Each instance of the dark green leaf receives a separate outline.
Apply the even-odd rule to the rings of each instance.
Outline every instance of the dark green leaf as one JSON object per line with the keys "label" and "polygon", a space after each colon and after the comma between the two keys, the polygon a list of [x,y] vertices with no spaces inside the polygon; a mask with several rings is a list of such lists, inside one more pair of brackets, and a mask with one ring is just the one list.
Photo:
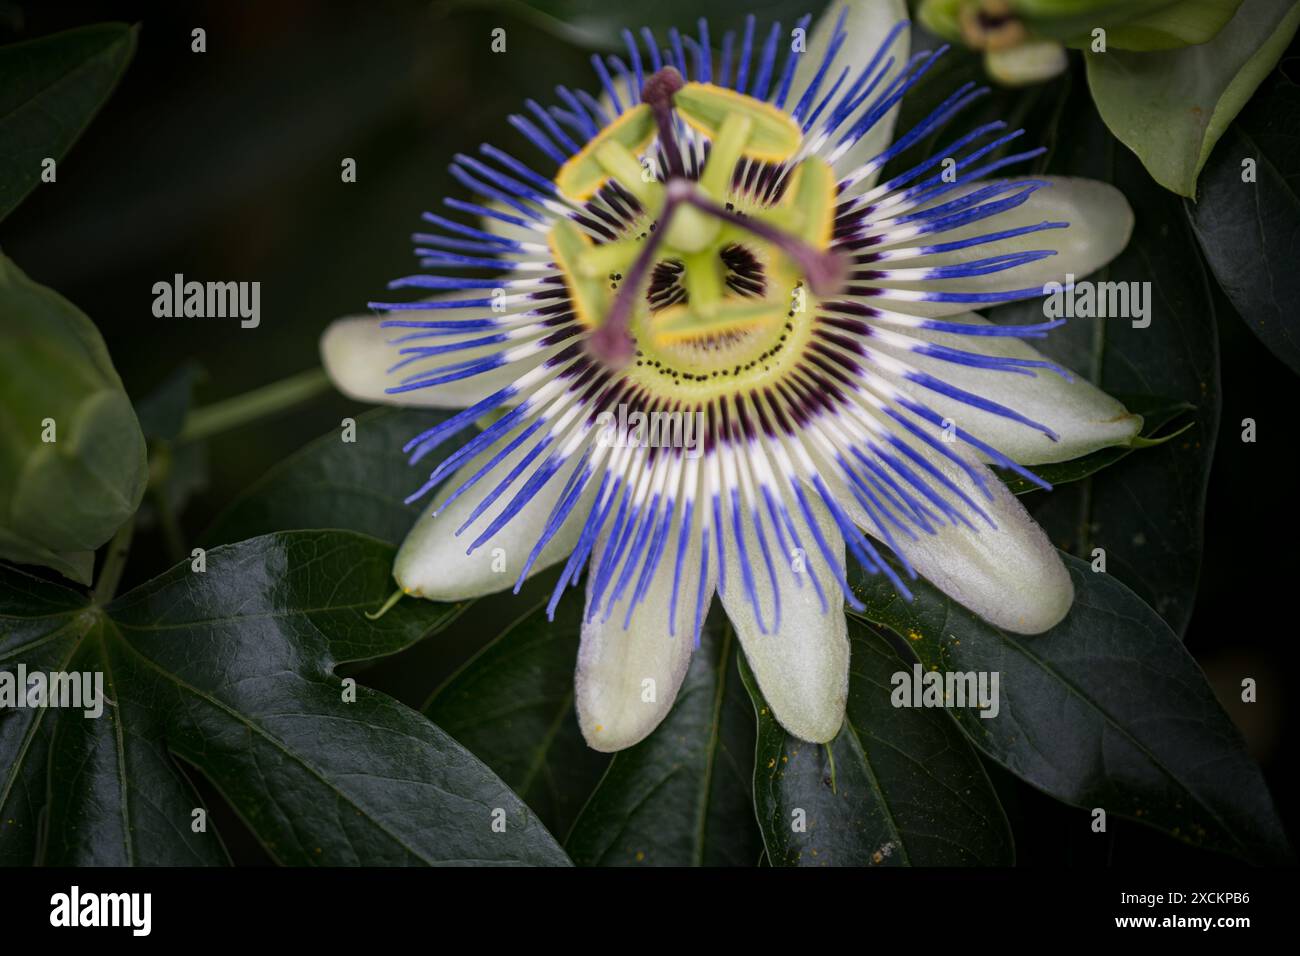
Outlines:
{"label": "dark green leaf", "polygon": [[741,669],[758,715],[759,727],[754,779],[755,801],[768,857],[777,865],[806,866],[916,865],[1010,865],[1014,859],[1012,837],[1003,810],[976,755],[948,715],[937,709],[897,708],[891,703],[892,677],[899,672],[911,675],[912,662],[904,660],[888,642],[861,622],[849,620],[851,651],[849,692],[845,724],[831,744],[816,745],[792,737],[775,721],[747,667]]}
{"label": "dark green leaf", "polygon": [[[83,595],[6,568],[0,568],[0,682],[15,674],[20,661],[31,671],[51,672],[67,670],[84,636],[96,628],[97,616],[87,611]],[[37,860],[41,840],[40,822],[46,802],[49,776],[49,746],[58,712],[47,709],[14,710],[0,705],[0,766],[6,768],[0,782],[0,866],[29,865]],[[217,860],[221,855],[218,846],[198,846],[203,859]]]}
{"label": "dark green leaf", "polygon": [[424,712],[498,774],[535,811],[553,833],[566,833],[608,764],[608,756],[589,749],[581,736],[574,707],[574,673],[578,650],[582,601],[576,591],[558,605],[554,623],[546,619],[544,606],[532,609],[479,653],[435,693]]}
{"label": "dark green leaf", "polygon": [[40,181],[44,159],[61,160],[111,94],[134,54],[137,29],[120,23],[106,23],[81,28],[0,48],[0,141],[5,145],[0,157],[0,220],[7,216]]}
{"label": "dark green leaf", "polygon": [[356,417],[355,442],[344,442],[341,428],[316,439],[275,467],[217,518],[202,540],[212,543],[225,543],[279,530],[318,528],[337,528],[358,531],[394,544],[399,544],[419,514],[419,505],[406,506],[403,500],[421,484],[435,465],[463,443],[454,437],[421,461],[419,469],[409,466],[401,447],[411,438],[449,416],[450,412],[390,408],[374,410]]}
{"label": "dark green leaf", "polygon": [[565,843],[575,862],[586,865],[715,866],[753,866],[762,848],[751,801],[754,732],[752,712],[737,671],[737,642],[729,625],[718,616],[707,623],[678,697],[667,718],[646,740],[617,754]]}
{"label": "dark green leaf", "polygon": [[1064,556],[1075,590],[1075,603],[1063,622],[1043,635],[1023,636],[997,630],[922,580],[912,585],[915,601],[902,601],[887,582],[863,575],[857,585],[869,619],[907,638],[927,669],[1000,674],[1000,713],[985,719],[976,709],[953,709],[956,720],[976,746],[1025,781],[1064,802],[1138,820],[1187,843],[1261,862],[1275,862],[1288,856],[1287,844],[1262,775],[1197,665],[1167,625],[1144,602],[1109,574],[1092,572],[1087,562]]}
{"label": "dark green leaf", "polygon": [[[1039,343],[1041,350],[1114,395],[1148,396],[1195,405],[1191,428],[1164,444],[1131,456],[1090,477],[1025,501],[1059,548],[1089,559],[1096,547],[1106,550],[1109,571],[1133,589],[1181,635],[1191,615],[1201,563],[1205,496],[1220,410],[1218,338],[1208,280],[1178,198],[1154,186],[1136,158],[1108,134],[1086,96],[1077,90],[1070,107],[1074,120],[1064,128],[1049,171],[1112,182],[1132,204],[1137,222],[1129,245],[1109,266],[1086,278],[1093,282],[1150,282],[1148,327],[1137,327],[1126,318],[1074,319]],[[991,310],[990,318],[1017,321],[1042,320],[1041,304],[1032,301]]]}
{"label": "dark green leaf", "polygon": [[[391,590],[392,547],[346,531],[275,534],[208,552],[203,574],[187,562],[102,608],[88,606],[72,593],[10,570],[0,583],[0,658],[5,669],[70,669],[102,673],[109,704],[97,720],[72,710],[20,709],[0,720],[0,860],[55,864],[208,864],[225,860],[215,832],[193,832],[191,812],[202,804],[175,763],[177,757],[211,780],[276,860],[296,864],[564,863],[564,854],[542,825],[496,776],[427,719],[380,693],[356,686],[354,702],[333,670],[338,664],[393,654],[442,626],[456,614],[455,606],[403,600],[376,622],[365,617]],[[504,812],[505,832],[493,832],[495,809]]]}
{"label": "dark green leaf", "polygon": [[[1199,201],[1187,204],[1191,222],[1213,272],[1238,313],[1266,346],[1293,370],[1300,373],[1300,272],[1295,265],[1300,256],[1300,129],[1300,86],[1278,71],[1264,85],[1222,139],[1201,176]],[[1255,182],[1243,182],[1243,160],[1255,162]]]}

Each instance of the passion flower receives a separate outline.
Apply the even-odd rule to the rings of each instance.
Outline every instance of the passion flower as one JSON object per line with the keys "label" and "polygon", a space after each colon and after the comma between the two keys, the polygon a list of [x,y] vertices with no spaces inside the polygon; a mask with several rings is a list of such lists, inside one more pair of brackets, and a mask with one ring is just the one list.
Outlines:
{"label": "passion flower", "polygon": [[[996,122],[950,136],[929,156],[915,153],[985,91],[967,83],[912,128],[892,137],[899,102],[943,52],[907,53],[907,26],[878,3],[839,3],[814,30],[806,49],[779,25],[724,35],[716,51],[704,20],[695,36],[625,32],[627,56],[594,57],[597,93],[557,88],[553,106],[532,100],[510,121],[534,150],[526,157],[489,145],[456,157],[450,171],[472,198],[449,197],[415,237],[422,272],[391,283],[434,298],[371,303],[388,317],[340,319],[323,336],[324,360],[338,386],[355,398],[464,409],[406,444],[413,464],[476,421],[487,424],[437,465],[410,500],[434,499],[399,550],[393,573],[405,593],[440,601],[500,592],[562,561],[550,608],[585,576],[586,604],[576,679],[578,721],[591,747],[612,752],[645,738],[672,707],[713,595],[718,595],[777,720],[808,741],[829,741],[843,720],[849,661],[844,605],[860,606],[849,584],[848,555],[869,573],[886,575],[903,598],[919,573],[998,627],[1029,634],[1051,628],[1070,608],[1073,588],[1056,551],[988,464],[1037,480],[1024,466],[1074,457],[1133,437],[1141,420],[1026,345],[1060,323],[992,325],[967,309],[1042,295],[1044,284],[1091,273],[1123,249],[1133,221],[1124,197],[1107,185],[1081,180],[992,178],[1040,151],[1015,151],[1017,133]],[[630,409],[646,416],[692,415],[701,425],[698,447],[612,440],[606,422]],[[903,169],[878,183],[882,168]]]}

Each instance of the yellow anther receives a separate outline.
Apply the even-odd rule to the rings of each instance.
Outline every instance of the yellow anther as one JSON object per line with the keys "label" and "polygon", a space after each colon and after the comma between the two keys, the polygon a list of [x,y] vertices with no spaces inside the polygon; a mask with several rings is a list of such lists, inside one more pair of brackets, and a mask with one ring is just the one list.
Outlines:
{"label": "yellow anther", "polygon": [[742,155],[761,161],[777,163],[788,159],[795,154],[802,140],[802,129],[792,118],[773,105],[719,86],[693,82],[674,93],[673,102],[678,113],[690,126],[713,140],[718,139],[727,119],[735,115],[746,116],[753,124],[746,139]]}
{"label": "yellow anther", "polygon": [[[627,111],[603,129],[575,155],[565,162],[556,175],[556,185],[565,197],[577,202],[588,200],[611,176],[610,171],[597,155],[606,143],[617,143],[634,156],[644,150],[654,138],[656,131],[654,115],[649,106],[641,104]],[[641,183],[639,163],[634,182],[623,182],[623,173],[618,174],[620,183],[635,192],[634,185]]]}

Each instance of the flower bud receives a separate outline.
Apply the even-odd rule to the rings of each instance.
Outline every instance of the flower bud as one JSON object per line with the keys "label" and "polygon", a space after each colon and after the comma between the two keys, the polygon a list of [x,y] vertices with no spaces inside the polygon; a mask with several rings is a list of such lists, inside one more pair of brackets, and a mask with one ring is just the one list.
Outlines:
{"label": "flower bud", "polygon": [[1066,62],[1056,47],[1038,46],[1021,52],[1020,48],[1051,41],[1058,45],[1101,52],[1096,47],[1100,41],[1107,48],[1141,51],[1167,49],[1202,43],[1212,38],[1232,16],[1241,0],[1226,0],[1212,5],[1196,0],[923,0],[918,13],[921,23],[932,32],[988,54],[987,63],[1015,83],[1026,83],[1056,75],[1045,68]]}
{"label": "flower bud", "polygon": [[147,480],[145,442],[133,409],[96,327],[81,311],[53,291],[30,280],[8,258],[0,257],[0,456],[0,558],[51,567],[81,583],[89,584],[94,549],[105,543],[138,508]]}

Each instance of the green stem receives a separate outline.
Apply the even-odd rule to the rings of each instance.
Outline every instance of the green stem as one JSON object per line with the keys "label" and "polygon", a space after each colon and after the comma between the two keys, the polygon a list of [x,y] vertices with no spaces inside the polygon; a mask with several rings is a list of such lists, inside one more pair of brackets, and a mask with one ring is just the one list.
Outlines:
{"label": "green stem", "polygon": [[109,543],[102,568],[92,594],[92,604],[101,607],[111,601],[115,594],[123,572],[129,552],[134,530],[134,514],[116,533]]}
{"label": "green stem", "polygon": [[831,790],[833,795],[837,793],[836,784],[836,770],[831,741],[823,744],[829,765],[831,781]]}
{"label": "green stem", "polygon": [[364,612],[366,618],[372,621],[377,620],[385,615],[404,595],[403,589],[397,588],[389,597],[379,609],[375,613],[368,612]]}
{"label": "green stem", "polygon": [[234,397],[196,410],[190,414],[176,442],[180,444],[201,440],[287,409],[326,391],[330,384],[324,369],[315,368]]}

